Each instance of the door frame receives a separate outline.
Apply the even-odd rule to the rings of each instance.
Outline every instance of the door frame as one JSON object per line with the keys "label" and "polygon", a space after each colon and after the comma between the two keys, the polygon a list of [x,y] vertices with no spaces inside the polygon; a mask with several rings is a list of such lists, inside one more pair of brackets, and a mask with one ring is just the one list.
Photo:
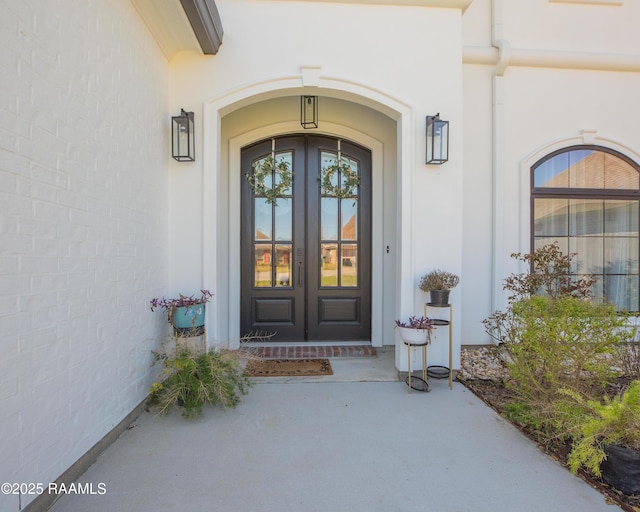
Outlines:
{"label": "door frame", "polygon": [[[371,342],[374,347],[383,347],[382,309],[383,279],[383,220],[384,216],[383,205],[383,143],[363,133],[346,126],[323,121],[320,129],[314,130],[314,134],[346,139],[371,150],[372,207],[371,226],[371,312],[372,316],[371,327]],[[229,276],[229,339],[232,347],[240,337],[240,278],[241,274],[240,263],[240,250],[241,206],[240,180],[236,173],[240,172],[242,147],[267,138],[290,134],[299,134],[303,133],[298,122],[293,121],[264,126],[242,134],[229,140],[229,216],[229,241],[228,248]]]}
{"label": "door frame", "polygon": [[[314,131],[269,138],[241,148],[242,173],[239,177],[242,198],[241,205],[241,333],[264,329],[277,331],[277,335],[270,341],[287,342],[346,342],[360,340],[371,341],[371,190],[371,150],[349,140],[322,135]],[[358,281],[347,285],[336,281],[335,285],[323,285],[324,266],[321,262],[322,236],[323,217],[325,213],[321,177],[328,158],[337,158],[341,151],[342,157],[354,161],[361,180],[352,203],[357,206],[355,217],[357,236],[343,239],[345,217],[335,217],[333,244],[348,248],[357,243],[355,257]],[[277,238],[277,225],[263,226],[268,238],[256,240],[256,197],[244,176],[254,163],[275,151],[278,159],[287,154],[295,176],[289,193],[292,197],[289,236],[282,239]],[[290,262],[287,285],[256,286],[256,249],[266,243],[270,247],[272,261],[278,260],[277,247],[289,254]],[[272,324],[265,318],[261,321],[254,317],[259,311],[266,315],[275,314],[279,319]],[[277,217],[272,208],[266,205],[272,225]],[[335,201],[336,215],[339,203]],[[287,320],[281,319],[283,314],[287,315]]]}

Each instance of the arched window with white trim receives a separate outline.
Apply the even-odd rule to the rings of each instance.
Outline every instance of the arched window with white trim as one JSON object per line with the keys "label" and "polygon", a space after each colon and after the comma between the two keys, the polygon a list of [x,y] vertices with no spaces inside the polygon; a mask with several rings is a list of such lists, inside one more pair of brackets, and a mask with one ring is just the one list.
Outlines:
{"label": "arched window with white trim", "polygon": [[583,274],[592,274],[599,278],[592,292],[596,299],[604,299],[627,311],[639,312],[639,275],[640,245],[639,241],[640,189],[640,166],[624,155],[605,147],[589,145],[582,145],[561,149],[546,156],[531,167],[531,218],[532,248],[535,249],[556,241],[563,252],[576,254],[572,271],[578,277]]}

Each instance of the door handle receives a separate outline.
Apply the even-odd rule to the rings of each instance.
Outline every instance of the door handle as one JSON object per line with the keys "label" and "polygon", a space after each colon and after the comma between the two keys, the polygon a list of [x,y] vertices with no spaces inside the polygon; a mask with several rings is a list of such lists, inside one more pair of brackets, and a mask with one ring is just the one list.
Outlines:
{"label": "door handle", "polygon": [[298,280],[298,286],[301,286],[302,284],[302,273],[303,263],[300,259],[298,262],[298,277],[297,282]]}

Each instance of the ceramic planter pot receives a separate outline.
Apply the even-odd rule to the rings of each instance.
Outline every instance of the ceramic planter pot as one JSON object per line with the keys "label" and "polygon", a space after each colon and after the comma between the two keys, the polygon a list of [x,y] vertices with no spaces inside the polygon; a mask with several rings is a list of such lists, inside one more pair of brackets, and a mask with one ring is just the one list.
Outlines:
{"label": "ceramic planter pot", "polygon": [[398,327],[401,337],[405,342],[415,344],[424,344],[428,343],[429,339],[430,331],[426,329],[420,329],[404,327]]}
{"label": "ceramic planter pot", "polygon": [[174,308],[171,315],[171,322],[174,327],[181,329],[188,329],[200,327],[204,326],[205,314],[205,303],[196,304],[196,305]]}
{"label": "ceramic planter pot", "polygon": [[449,298],[450,290],[429,290],[430,298],[430,304],[434,306],[448,306],[449,302]]}

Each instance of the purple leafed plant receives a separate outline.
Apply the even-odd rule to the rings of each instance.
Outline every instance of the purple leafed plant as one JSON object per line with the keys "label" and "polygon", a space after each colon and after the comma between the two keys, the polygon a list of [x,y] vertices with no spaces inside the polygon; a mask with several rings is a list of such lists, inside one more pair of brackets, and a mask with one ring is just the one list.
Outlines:
{"label": "purple leafed plant", "polygon": [[158,308],[168,312],[175,308],[192,306],[209,302],[213,295],[207,290],[201,290],[201,296],[197,297],[193,295],[187,296],[179,294],[179,298],[170,299],[162,298],[155,298],[150,301],[151,307],[151,312]]}
{"label": "purple leafed plant", "polygon": [[408,322],[403,322],[399,320],[395,320],[396,326],[401,327],[407,328],[428,330],[430,331],[433,327],[433,320],[423,316],[418,317],[414,316],[410,316]]}

